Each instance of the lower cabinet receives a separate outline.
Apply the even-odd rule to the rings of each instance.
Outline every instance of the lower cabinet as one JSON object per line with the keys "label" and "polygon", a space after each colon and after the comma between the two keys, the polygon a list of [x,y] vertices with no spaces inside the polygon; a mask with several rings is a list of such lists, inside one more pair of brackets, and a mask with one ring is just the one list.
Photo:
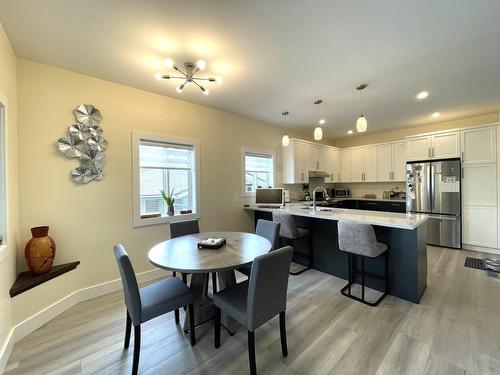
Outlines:
{"label": "lower cabinet", "polygon": [[463,208],[463,227],[462,229],[463,243],[476,246],[495,248],[497,247],[497,207],[492,207],[468,206]]}
{"label": "lower cabinet", "polygon": [[402,213],[406,213],[406,203],[404,202],[377,201],[364,200],[348,199],[350,200],[344,200],[337,202],[337,207],[340,208],[354,209],[375,211],[390,212]]}

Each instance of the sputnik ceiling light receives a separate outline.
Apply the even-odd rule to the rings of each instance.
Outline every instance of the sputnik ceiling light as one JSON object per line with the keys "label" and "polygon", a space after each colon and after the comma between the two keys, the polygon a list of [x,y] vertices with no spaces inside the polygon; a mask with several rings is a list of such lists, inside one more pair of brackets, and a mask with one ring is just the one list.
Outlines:
{"label": "sputnik ceiling light", "polygon": [[205,82],[209,82],[222,83],[222,79],[219,77],[195,77],[195,74],[205,69],[207,63],[203,60],[198,60],[195,64],[191,62],[186,62],[183,64],[184,70],[183,70],[176,66],[174,62],[170,57],[165,60],[165,66],[168,68],[173,69],[181,74],[181,76],[173,76],[166,74],[156,73],[155,77],[157,80],[170,79],[178,79],[184,81],[176,88],[177,92],[182,93],[186,84],[191,83],[195,84],[205,95],[209,95],[209,90],[200,83]]}
{"label": "sputnik ceiling light", "polygon": [[282,139],[282,146],[286,147],[287,146],[288,146],[290,141],[287,132],[286,122],[286,118],[289,114],[289,112],[287,111],[283,111],[282,113],[284,125],[284,133]]}
{"label": "sputnik ceiling light", "polygon": [[323,123],[324,125],[326,121],[324,119],[320,119],[319,112],[319,105],[324,101],[320,99],[319,99],[314,102],[315,106],[316,104],[317,110],[318,124],[315,129],[314,132],[314,139],[317,140],[322,140],[323,136],[323,132],[321,126]]}
{"label": "sputnik ceiling light", "polygon": [[[361,113],[360,117],[357,119],[356,124],[356,128],[357,132],[365,132],[367,129],[367,121],[363,114]],[[363,104],[362,91],[367,88],[368,84],[362,84],[355,88],[360,92],[360,97],[361,107],[362,109]]]}

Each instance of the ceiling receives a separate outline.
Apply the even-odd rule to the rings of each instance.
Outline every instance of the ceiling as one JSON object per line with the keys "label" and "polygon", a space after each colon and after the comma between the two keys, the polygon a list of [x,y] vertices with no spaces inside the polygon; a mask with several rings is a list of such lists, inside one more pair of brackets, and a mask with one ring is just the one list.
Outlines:
{"label": "ceiling", "polygon": [[[496,0],[389,0],[377,1],[313,0],[215,0],[211,1],[63,0],[0,0],[0,19],[18,56],[118,83],[240,114],[282,126],[281,112],[289,109],[288,126],[311,130],[318,117],[313,100],[321,98],[320,115],[327,120],[324,129],[327,137],[342,137],[352,128],[361,110],[368,119],[369,132],[385,130],[497,111],[500,104],[500,2]],[[169,73],[160,62],[170,56],[177,64],[202,58],[207,61],[206,73],[223,76],[224,84],[210,87],[211,93],[207,97],[194,87],[187,87],[181,95],[175,91],[176,82],[154,80],[155,72]],[[362,108],[355,86],[364,82],[369,83]],[[414,96],[423,89],[431,93],[426,100],[417,101]],[[438,120],[429,116],[437,110],[443,115]]]}

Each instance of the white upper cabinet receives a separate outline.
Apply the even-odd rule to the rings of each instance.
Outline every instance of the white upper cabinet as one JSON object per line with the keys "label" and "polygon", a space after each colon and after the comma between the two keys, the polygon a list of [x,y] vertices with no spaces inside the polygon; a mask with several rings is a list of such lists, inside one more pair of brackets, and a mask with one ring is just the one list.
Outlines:
{"label": "white upper cabinet", "polygon": [[434,159],[440,159],[460,157],[460,141],[459,134],[456,130],[451,132],[447,132],[430,135],[420,136],[408,138],[406,142],[406,156],[407,160],[412,161]]}
{"label": "white upper cabinet", "polygon": [[330,175],[325,178],[325,182],[331,183],[340,181],[340,173],[341,175],[340,166],[340,150],[336,148],[332,147],[327,147],[327,167],[325,171]]}
{"label": "white upper cabinet", "polygon": [[351,176],[351,149],[342,149],[341,154],[341,181],[344,182],[350,182],[352,181]]}
{"label": "white upper cabinet", "polygon": [[[349,168],[351,180],[343,178],[342,181],[345,182],[349,181],[354,182],[364,182],[377,181],[377,147],[375,146],[370,146],[356,147],[349,149],[349,155],[344,158],[344,149],[342,152],[342,170],[346,169],[346,174]],[[348,167],[347,163],[351,164]]]}
{"label": "white upper cabinet", "polygon": [[463,165],[483,163],[496,163],[496,127],[485,127],[487,128],[468,129],[461,132],[461,137],[462,151],[461,156]]}
{"label": "white upper cabinet", "polygon": [[406,149],[405,142],[396,142],[377,145],[377,162],[378,176],[377,181],[406,181]]}
{"label": "white upper cabinet", "polygon": [[350,158],[351,164],[351,182],[363,182],[364,164],[364,156],[363,147],[351,148]]}
{"label": "white upper cabinet", "polygon": [[317,146],[313,144],[307,144],[308,153],[307,151],[308,159],[308,170],[311,171],[316,171],[320,169],[318,169],[317,154]]}
{"label": "white upper cabinet", "polygon": [[288,146],[282,147],[283,183],[287,184],[306,183],[309,181],[308,174],[308,145],[307,143],[292,139]]}
{"label": "white upper cabinet", "polygon": [[329,173],[331,172],[329,171],[330,165],[330,148],[325,146],[317,146],[316,151],[316,164],[317,170],[322,171]]}
{"label": "white upper cabinet", "polygon": [[364,161],[363,172],[363,181],[368,182],[373,182],[377,181],[378,176],[377,169],[377,146],[367,146],[363,148],[363,157]]}

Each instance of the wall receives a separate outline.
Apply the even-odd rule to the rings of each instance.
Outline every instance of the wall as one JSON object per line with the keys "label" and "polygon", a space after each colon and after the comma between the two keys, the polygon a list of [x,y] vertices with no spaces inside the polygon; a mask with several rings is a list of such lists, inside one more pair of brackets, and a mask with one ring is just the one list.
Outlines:
{"label": "wall", "polygon": [[[147,251],[153,245],[169,237],[169,225],[161,225],[133,228],[132,220],[131,131],[135,130],[176,136],[199,138],[201,145],[201,191],[202,207],[201,230],[252,230],[252,216],[242,209],[241,186],[241,146],[277,151],[277,166],[281,165],[281,129],[243,117],[78,74],[25,60],[19,59],[18,66],[19,115],[19,154],[20,234],[22,244],[30,238],[30,227],[49,224],[51,233],[57,244],[56,264],[80,259],[81,265],[74,271],[14,298],[15,323],[19,322],[75,290],[119,278],[112,251],[114,243],[123,243],[129,251],[136,272],[141,272],[152,268],[147,259]],[[94,104],[103,114],[102,126],[109,145],[106,154],[105,176],[103,180],[79,186],[70,180],[70,172],[79,162],[63,157],[56,148],[56,142],[74,121],[72,111],[81,103]],[[24,260],[18,263],[24,267]]]}
{"label": "wall", "polygon": [[430,124],[414,127],[403,128],[384,132],[368,133],[364,135],[357,135],[331,140],[332,144],[338,147],[349,147],[386,142],[404,139],[407,136],[436,131],[452,129],[492,123],[499,121],[499,117],[498,113],[492,113],[483,115],[442,122],[438,122]]}
{"label": "wall", "polygon": [[6,178],[7,184],[6,188],[7,198],[7,247],[0,255],[0,373],[5,363],[4,350],[7,355],[10,349],[6,347],[12,324],[11,305],[9,290],[15,278],[16,272],[16,255],[18,228],[17,165],[17,104],[16,81],[16,57],[6,36],[3,28],[0,23],[0,98],[6,101],[6,141]]}

